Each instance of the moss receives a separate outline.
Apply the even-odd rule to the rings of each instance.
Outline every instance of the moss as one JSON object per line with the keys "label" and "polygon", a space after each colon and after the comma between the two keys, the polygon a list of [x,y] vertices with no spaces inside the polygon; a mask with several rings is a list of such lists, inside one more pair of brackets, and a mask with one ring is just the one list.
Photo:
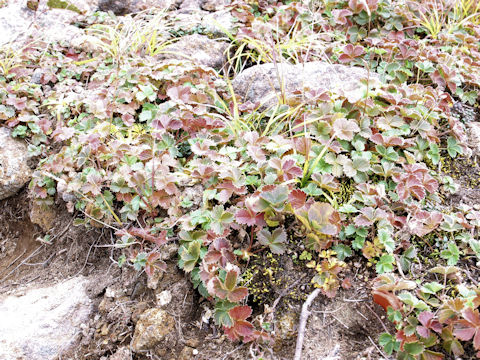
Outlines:
{"label": "moss", "polygon": [[339,206],[340,206],[348,202],[355,191],[355,182],[351,179],[347,179],[349,180],[346,180],[340,184],[340,191],[334,195],[336,195],[337,202]]}
{"label": "moss", "polygon": [[453,158],[446,156],[441,156],[440,161],[440,169],[442,173],[451,176],[454,180],[458,180],[462,182],[462,184],[471,188],[477,188],[480,184],[480,174],[478,170],[479,165],[478,164],[476,158]]}
{"label": "moss", "polygon": [[[272,253],[268,252],[262,256],[253,259],[248,267],[244,272],[242,278],[242,285],[246,286],[253,302],[259,304],[270,304],[296,280],[289,278],[284,267],[280,264],[284,263],[276,257]],[[299,293],[295,287],[284,296],[284,300],[299,300],[304,301],[306,297],[304,292]]]}
{"label": "moss", "polygon": [[53,8],[59,9],[63,9],[70,10],[76,12],[80,14],[82,13],[77,7],[68,1],[60,0],[48,0],[47,6],[50,8],[55,9]]}
{"label": "moss", "polygon": [[419,249],[423,249],[424,251],[419,252],[417,255],[419,259],[423,262],[425,262],[430,259],[438,259],[440,254],[440,248],[439,250],[436,244],[438,239],[438,234],[432,232],[422,237],[413,236],[411,241],[415,248]]}

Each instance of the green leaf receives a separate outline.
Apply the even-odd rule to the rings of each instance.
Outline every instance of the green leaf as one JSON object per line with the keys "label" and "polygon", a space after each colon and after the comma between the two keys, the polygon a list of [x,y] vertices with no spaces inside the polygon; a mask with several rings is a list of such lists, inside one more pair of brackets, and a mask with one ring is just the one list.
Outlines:
{"label": "green leaf", "polygon": [[435,295],[436,293],[444,288],[445,287],[437,282],[430,282],[421,287],[421,291],[425,293]]}
{"label": "green leaf", "polygon": [[265,245],[263,246],[268,246],[273,254],[283,254],[286,249],[285,243],[287,238],[287,236],[283,228],[277,228],[271,233],[268,229],[263,229],[258,233],[257,238],[260,244]]}
{"label": "green leaf", "polygon": [[215,305],[215,309],[214,318],[217,325],[222,326],[230,327],[234,325],[232,318],[230,317],[229,312],[232,308],[236,306],[237,305],[226,300],[224,301],[218,301]]}
{"label": "green leaf", "polygon": [[194,241],[190,243],[189,242],[188,247],[184,246],[181,247],[181,258],[184,271],[188,272],[192,271],[195,267],[200,258],[201,250],[201,241]]}
{"label": "green leaf", "polygon": [[447,151],[452,158],[455,158],[458,154],[462,154],[463,153],[462,149],[455,138],[451,137],[449,137],[447,141]]}
{"label": "green leaf", "polygon": [[210,216],[211,218],[210,229],[214,231],[218,235],[222,235],[227,225],[233,222],[234,218],[234,214],[228,211],[225,211],[223,205],[216,205],[212,211]]}
{"label": "green leaf", "polygon": [[430,144],[430,149],[427,153],[427,157],[431,160],[434,165],[436,165],[439,163],[440,159],[440,154],[439,149],[437,144],[433,143]]}
{"label": "green leaf", "polygon": [[389,355],[391,355],[394,351],[398,351],[398,350],[400,346],[400,342],[396,341],[395,337],[394,336],[387,333],[382,333],[379,338],[379,344],[383,347],[385,352]]}
{"label": "green leaf", "polygon": [[143,252],[139,252],[141,253],[138,253],[133,262],[133,267],[134,265],[135,270],[139,271],[143,269],[145,266],[147,262],[147,253]]}
{"label": "green leaf", "polygon": [[388,231],[381,229],[383,230],[379,230],[378,234],[378,238],[380,242],[380,243],[384,245],[387,252],[392,253],[395,249],[395,243],[391,236],[391,235]]}
{"label": "green leaf", "polygon": [[26,136],[28,128],[27,127],[22,125],[19,125],[15,127],[15,128],[12,132],[12,136],[15,137],[22,137],[22,138]]}
{"label": "green leaf", "polygon": [[447,260],[447,264],[451,266],[456,265],[459,260],[460,254],[460,252],[458,248],[454,242],[449,242],[446,250],[441,251],[440,256],[445,259]]}
{"label": "green leaf", "polygon": [[363,248],[365,241],[365,237],[359,236],[357,235],[353,241],[352,240],[352,245],[353,249],[357,250],[361,250]]}
{"label": "green leaf", "polygon": [[318,196],[323,195],[323,190],[321,189],[315,184],[311,182],[306,187],[302,188],[302,192],[303,190],[307,195],[314,196]]}
{"label": "green leaf", "polygon": [[417,68],[426,73],[433,73],[435,70],[433,63],[427,60],[427,61],[420,62],[416,62],[415,65]]}
{"label": "green leaf", "polygon": [[347,257],[351,256],[352,254],[352,250],[350,247],[343,244],[338,244],[334,246],[333,249],[337,254],[338,259],[341,261],[342,261]]}
{"label": "green leaf", "polygon": [[386,272],[390,272],[394,270],[393,264],[394,260],[394,256],[389,254],[384,254],[386,255],[382,255],[376,265],[376,270],[378,274],[382,274]]}
{"label": "green leaf", "polygon": [[376,148],[377,152],[384,158],[387,160],[392,161],[394,162],[398,160],[399,156],[395,150],[394,151],[393,147],[389,147],[385,148],[385,147],[381,145],[377,145]]}
{"label": "green leaf", "polygon": [[152,84],[148,84],[146,85],[138,85],[138,86],[140,90],[141,91],[136,93],[136,97],[138,101],[142,101],[148,98],[148,100],[152,102],[156,100],[157,94],[155,89]]}
{"label": "green leaf", "polygon": [[306,260],[310,261],[312,259],[312,255],[311,253],[306,251],[305,249],[300,255],[299,258],[301,260]]}
{"label": "green leaf", "polygon": [[354,234],[356,234],[356,228],[353,224],[349,224],[346,228],[345,226],[345,232],[346,236],[350,236]]}
{"label": "green leaf", "polygon": [[258,203],[261,211],[263,211],[270,207],[276,211],[282,211],[285,206],[285,204],[288,199],[288,195],[289,191],[286,186],[277,186],[276,188],[270,191],[264,192],[261,194]]}
{"label": "green leaf", "polygon": [[414,342],[412,343],[405,343],[404,346],[404,351],[409,354],[412,355],[418,355],[422,353],[425,349],[423,345],[418,342]]}
{"label": "green leaf", "polygon": [[354,213],[358,212],[358,209],[354,206],[350,204],[345,204],[341,206],[340,206],[338,210],[339,212],[344,213]]}

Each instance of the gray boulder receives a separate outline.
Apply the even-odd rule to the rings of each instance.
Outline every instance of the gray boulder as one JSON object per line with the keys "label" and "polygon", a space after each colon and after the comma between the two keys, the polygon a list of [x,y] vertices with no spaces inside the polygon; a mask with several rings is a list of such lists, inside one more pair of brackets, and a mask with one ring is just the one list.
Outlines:
{"label": "gray boulder", "polygon": [[[232,83],[235,93],[241,96],[245,102],[250,101],[254,103],[258,101],[263,104],[262,109],[271,106],[278,102],[277,94],[281,94],[281,89],[284,88],[286,94],[289,95],[296,91],[304,91],[322,89],[336,91],[344,94],[350,99],[360,99],[366,86],[362,83],[361,79],[367,79],[368,75],[367,71],[361,68],[342,65],[337,64],[333,65],[325,62],[317,61],[303,64],[278,64],[278,71],[273,63],[262,64],[251,67],[245,70],[236,76]],[[370,87],[379,84],[379,77],[374,73],[370,73]]]}
{"label": "gray boulder", "polygon": [[23,141],[13,139],[10,135],[10,130],[6,128],[0,128],[0,200],[12,196],[26,184],[31,179],[31,170],[27,164],[27,147]]}
{"label": "gray boulder", "polygon": [[25,290],[19,293],[8,296],[0,297],[0,317],[2,321],[0,328],[0,359],[31,360],[52,360],[60,357],[63,352],[73,345],[81,330],[79,326],[87,321],[93,308],[91,300],[87,296],[84,284],[86,280],[81,276],[49,287]]}

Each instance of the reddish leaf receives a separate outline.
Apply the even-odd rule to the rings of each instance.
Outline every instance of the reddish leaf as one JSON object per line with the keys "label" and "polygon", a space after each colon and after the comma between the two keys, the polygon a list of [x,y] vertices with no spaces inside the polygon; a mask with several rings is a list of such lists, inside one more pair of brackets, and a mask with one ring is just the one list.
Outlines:
{"label": "reddish leaf", "polygon": [[374,302],[383,307],[386,312],[388,308],[389,307],[391,307],[395,310],[400,310],[402,307],[402,303],[401,301],[395,294],[381,290],[373,290],[372,295],[373,293],[373,298]]}
{"label": "reddish leaf", "polygon": [[339,60],[343,63],[351,62],[352,61],[356,58],[361,56],[366,53],[363,47],[359,45],[355,46],[352,44],[348,44],[344,47],[343,52],[344,53],[339,56]]}
{"label": "reddish leaf", "polygon": [[454,330],[453,334],[459,339],[464,341],[468,341],[473,338],[473,344],[475,349],[478,350],[480,349],[480,314],[478,310],[474,310],[470,307],[466,307],[462,312],[463,319],[457,321],[454,326]]}
{"label": "reddish leaf", "polygon": [[255,338],[254,333],[254,328],[252,324],[245,320],[250,316],[252,312],[251,308],[248,306],[236,306],[228,312],[235,324],[231,327],[226,327],[225,332],[232,341],[241,339],[245,342],[251,341]]}
{"label": "reddish leaf", "polygon": [[288,198],[290,202],[290,203],[294,209],[298,209],[304,206],[306,202],[307,196],[307,194],[301,190],[297,189],[294,189],[289,193]]}

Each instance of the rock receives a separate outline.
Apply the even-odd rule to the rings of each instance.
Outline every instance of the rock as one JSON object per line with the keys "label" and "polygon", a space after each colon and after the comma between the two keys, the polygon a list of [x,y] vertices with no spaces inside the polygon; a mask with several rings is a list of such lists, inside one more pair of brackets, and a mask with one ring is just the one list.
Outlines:
{"label": "rock", "polygon": [[204,0],[201,6],[202,9],[208,11],[218,11],[223,9],[227,6],[231,4],[232,0]]}
{"label": "rock", "polygon": [[[78,20],[80,15],[76,12],[64,9],[50,9],[47,5],[47,1],[40,1],[37,12],[29,9],[24,1],[10,1],[8,5],[0,9],[0,42],[0,46],[11,43],[15,47],[30,39],[39,40],[43,40],[47,42],[69,42],[84,32],[76,26],[70,25]],[[75,1],[75,6],[83,12],[89,12],[94,10],[94,6],[87,0],[83,1]]]}
{"label": "rock", "polygon": [[187,10],[196,10],[201,8],[203,1],[204,0],[183,0],[180,6],[180,9]]}
{"label": "rock", "polygon": [[188,346],[185,346],[182,350],[178,357],[178,360],[191,360],[194,356],[194,351],[196,350]]}
{"label": "rock", "polygon": [[467,132],[469,145],[472,149],[473,150],[473,154],[477,155],[480,154],[480,122],[472,122],[467,124]]}
{"label": "rock", "polygon": [[0,200],[4,199],[13,195],[25,185],[30,180],[32,172],[27,163],[28,157],[27,146],[23,141],[11,138],[10,130],[6,128],[0,128]]}
{"label": "rock", "polygon": [[157,289],[159,281],[163,278],[163,271],[156,271],[150,276],[148,276],[147,281],[147,287],[154,290]]}
{"label": "rock", "polygon": [[181,38],[176,42],[167,46],[163,51],[171,53],[167,54],[161,54],[159,58],[168,59],[180,59],[178,60],[186,59],[190,60],[194,63],[218,69],[224,65],[226,61],[226,56],[225,52],[228,46],[227,43],[210,39],[206,36],[197,34],[188,35]]}
{"label": "rock", "polygon": [[467,104],[460,102],[455,102],[452,107],[451,110],[452,114],[460,119],[463,123],[468,123],[476,121],[480,121],[480,112],[478,112],[476,108]]}
{"label": "rock", "polygon": [[77,277],[49,287],[23,290],[22,295],[11,295],[7,297],[0,298],[0,317],[2,321],[0,328],[0,359],[31,360],[48,360],[60,357],[62,353],[74,344],[77,336],[81,331],[80,325],[87,321],[92,310],[93,306],[85,291],[85,278]]}
{"label": "rock", "polygon": [[277,321],[275,325],[275,335],[280,339],[284,340],[289,339],[295,336],[295,327],[298,321],[297,318],[297,313],[289,312],[282,315]]}
{"label": "rock", "polygon": [[174,24],[174,31],[186,33],[201,31],[209,36],[215,38],[226,38],[225,30],[232,34],[235,34],[237,26],[237,20],[227,10],[211,12],[195,9],[180,9],[180,10],[169,13],[171,19]]}
{"label": "rock", "polygon": [[165,311],[157,308],[152,308],[145,311],[139,318],[135,328],[134,336],[132,340],[131,347],[134,352],[140,352],[146,350],[153,349],[161,343],[168,340],[171,336],[175,328],[175,319]]}
{"label": "rock", "polygon": [[[366,87],[361,83],[361,79],[366,79],[368,76],[368,72],[362,68],[354,67],[350,67],[338,64],[334,65],[324,62],[317,61],[303,64],[278,64],[278,72],[285,85],[285,91],[289,96],[295,91],[323,89],[342,93],[353,101],[359,100],[363,95],[363,91]],[[243,97],[245,101],[250,101],[254,103],[258,101],[263,104],[262,108],[264,109],[277,103],[277,94],[280,94],[281,85],[281,81],[278,77],[274,63],[268,63],[266,64],[258,65],[248,68],[236,76],[232,83],[235,93]],[[379,83],[378,76],[374,74],[370,74],[370,87]]]}
{"label": "rock", "polygon": [[125,15],[137,11],[134,2],[130,0],[98,0],[98,9],[102,11],[107,12],[112,11],[116,15]]}
{"label": "rock", "polygon": [[126,347],[119,347],[116,352],[107,359],[112,360],[130,360],[133,358],[132,355],[131,350],[130,350]]}
{"label": "rock", "polygon": [[55,210],[52,206],[48,206],[40,204],[34,201],[32,204],[30,212],[30,221],[35,224],[40,226],[44,232],[48,232],[54,227],[54,223],[58,216],[57,212]]}
{"label": "rock", "polygon": [[207,33],[215,37],[227,37],[225,30],[231,34],[235,34],[237,27],[237,21],[231,13],[227,10],[222,10],[205,14],[202,19],[202,25]]}
{"label": "rock", "polygon": [[170,291],[166,290],[165,290],[157,294],[156,295],[156,301],[158,306],[163,307],[167,305],[171,302],[172,298],[172,295]]}
{"label": "rock", "polygon": [[126,15],[132,13],[136,13],[145,10],[153,8],[160,9],[174,9],[177,5],[177,0],[98,0],[98,9],[102,11],[107,12],[111,11],[118,16]]}

